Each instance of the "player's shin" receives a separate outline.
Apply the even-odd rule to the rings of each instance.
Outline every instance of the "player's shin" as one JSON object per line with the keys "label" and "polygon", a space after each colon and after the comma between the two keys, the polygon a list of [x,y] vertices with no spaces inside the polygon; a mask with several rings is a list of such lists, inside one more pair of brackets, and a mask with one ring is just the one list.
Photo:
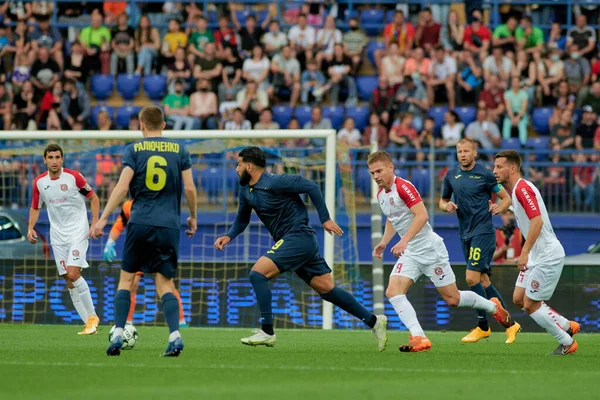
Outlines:
{"label": "player's shin", "polygon": [[121,289],[116,292],[114,300],[115,316],[115,325],[116,327],[113,336],[114,337],[123,335],[123,329],[125,325],[130,307],[131,300],[130,291],[128,290]]}
{"label": "player's shin", "polygon": [[[479,328],[483,330],[483,331],[487,331],[489,328],[487,317],[487,312],[483,309],[476,307],[472,307],[477,309],[478,323]],[[486,292],[482,284],[478,282],[476,285],[470,286],[471,291],[478,296],[484,299],[487,299]]]}
{"label": "player's shin", "polygon": [[78,314],[84,323],[84,324],[87,323],[87,313],[79,295],[76,289],[74,288],[69,288],[70,297],[71,297],[74,306]]}
{"label": "player's shin", "polygon": [[570,328],[570,321],[566,318],[551,308],[544,302],[542,302],[540,308],[542,309],[543,308],[545,312],[551,316],[555,321],[563,330],[568,331]]}
{"label": "player's shin", "polygon": [[165,315],[165,319],[169,328],[170,334],[169,338],[169,342],[173,341],[180,336],[179,331],[179,303],[176,296],[173,293],[169,292],[162,295],[162,301],[163,311]]}
{"label": "player's shin", "polygon": [[178,300],[179,308],[179,324],[182,325],[186,324],[184,312],[183,307],[183,303],[182,303],[180,294],[178,290],[177,289],[173,289],[173,293],[177,299]]}
{"label": "player's shin", "polygon": [[348,292],[335,286],[331,291],[320,295],[323,299],[332,303],[345,311],[361,320],[371,328],[374,327],[377,321],[377,317],[362,305]]}
{"label": "player's shin", "polygon": [[496,308],[495,304],[489,300],[473,292],[467,291],[459,291],[460,299],[457,307],[464,308],[473,308],[478,310],[482,310],[487,313],[495,312]]}
{"label": "player's shin", "polygon": [[496,288],[494,286],[491,282],[488,287],[485,287],[485,292],[486,296],[485,296],[488,300],[494,298],[498,298],[504,308],[506,308],[506,305],[503,298]]}
{"label": "player's shin", "polygon": [[95,308],[92,299],[90,290],[88,284],[82,276],[75,281],[73,283],[74,288],[79,296],[85,310],[88,318],[92,316],[96,316]]}
{"label": "player's shin", "polygon": [[269,335],[274,335],[273,324],[272,301],[272,295],[268,278],[256,271],[251,271],[249,275],[249,279],[253,287],[259,307],[261,315],[262,328],[263,332]]}
{"label": "player's shin", "polygon": [[559,343],[564,346],[570,346],[573,342],[573,338],[558,324],[556,322],[550,313],[543,307],[540,307],[534,312],[528,315],[541,327],[549,333],[556,338]]}
{"label": "player's shin", "polygon": [[127,323],[132,323],[135,311],[136,305],[136,293],[131,291],[130,296],[130,307],[126,322]]}
{"label": "player's shin", "polygon": [[390,298],[389,300],[392,305],[397,313],[400,319],[405,326],[410,332],[411,336],[416,337],[426,337],[426,336],[417,318],[416,312],[410,302],[405,295],[398,295]]}

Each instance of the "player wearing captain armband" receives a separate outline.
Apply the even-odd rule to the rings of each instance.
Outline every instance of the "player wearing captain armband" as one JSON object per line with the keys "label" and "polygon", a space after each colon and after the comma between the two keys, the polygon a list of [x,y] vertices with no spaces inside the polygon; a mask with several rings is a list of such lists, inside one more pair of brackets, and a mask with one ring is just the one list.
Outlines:
{"label": "player wearing captain armband", "polygon": [[[117,255],[115,247],[116,241],[120,235],[126,228],[131,216],[131,211],[133,200],[127,200],[123,205],[120,213],[110,231],[109,237],[104,248],[103,257],[106,262],[113,262]],[[131,289],[131,304],[128,316],[127,317],[127,323],[132,324],[136,306],[136,295],[139,285],[140,279],[144,276],[144,272],[138,271],[134,279],[133,285]],[[180,294],[177,289],[173,286],[173,292],[179,303],[179,318],[180,316],[179,327],[182,328],[188,327],[184,317],[184,312]]]}
{"label": "player wearing captain armband", "polygon": [[406,295],[410,287],[423,275],[427,276],[436,287],[438,292],[447,304],[454,307],[474,308],[492,314],[497,321],[506,327],[512,326],[512,318],[497,298],[487,299],[471,291],[458,291],[455,281],[455,276],[449,262],[448,252],[441,237],[434,233],[428,222],[428,214],[424,204],[416,188],[408,181],[395,175],[392,160],[386,151],[378,151],[369,155],[368,162],[369,172],[379,187],[377,198],[382,211],[387,218],[384,234],[380,242],[373,251],[374,256],[381,259],[385,248],[398,233],[402,239],[391,248],[392,253],[398,260],[392,270],[388,286],[386,290],[386,295],[402,322],[410,332],[409,343],[400,346],[400,352],[419,352],[429,350],[432,345],[423,330],[418,320],[414,309]]}

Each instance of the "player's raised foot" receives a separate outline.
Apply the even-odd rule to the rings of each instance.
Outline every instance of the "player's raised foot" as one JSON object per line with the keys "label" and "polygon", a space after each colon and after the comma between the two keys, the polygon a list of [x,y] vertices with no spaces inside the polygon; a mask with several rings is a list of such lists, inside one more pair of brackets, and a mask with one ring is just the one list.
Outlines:
{"label": "player's raised foot", "polygon": [[169,343],[167,348],[163,354],[160,356],[165,357],[178,357],[184,347],[181,337],[179,337],[174,340],[170,342]]}
{"label": "player's raised foot", "polygon": [[243,338],[241,340],[242,344],[253,346],[260,346],[273,347],[276,343],[276,334],[270,335],[259,329],[255,334],[249,337]]}
{"label": "player's raised foot", "polygon": [[179,324],[179,328],[188,328],[188,324],[184,321],[180,321]]}
{"label": "player's raised foot", "polygon": [[513,326],[512,318],[506,309],[505,310],[498,298],[494,297],[489,300],[496,304],[496,311],[493,315],[494,319],[506,328]]}
{"label": "player's raised foot", "polygon": [[567,333],[572,337],[576,334],[580,332],[580,324],[575,321],[569,321],[570,326],[568,330],[565,332]]}
{"label": "player's raised foot", "polygon": [[561,344],[552,352],[547,355],[558,356],[563,356],[575,353],[578,349],[578,345],[577,341],[574,340],[572,344],[567,346]]}
{"label": "player's raised foot", "polygon": [[81,332],[77,333],[80,335],[92,335],[97,333],[98,331],[99,319],[97,316],[90,316],[84,328]]}
{"label": "player's raised foot", "polygon": [[511,327],[507,328],[505,333],[507,338],[505,342],[505,343],[510,344],[514,343],[516,339],[517,334],[521,331],[521,327],[519,323],[515,322],[514,323]]}
{"label": "player's raised foot", "polygon": [[490,337],[491,333],[491,329],[489,327],[486,332],[479,327],[477,327],[473,329],[472,328],[471,332],[460,340],[464,343],[473,343],[477,342],[482,339],[486,339]]}
{"label": "player's raised foot", "polygon": [[432,343],[428,338],[419,336],[409,336],[409,343],[400,346],[399,349],[400,352],[417,352],[428,351],[431,349]]}
{"label": "player's raised foot", "polygon": [[111,341],[106,353],[109,356],[119,356],[121,352],[121,349],[123,345],[123,340],[122,336],[118,335],[120,336],[115,336]]}
{"label": "player's raised foot", "polygon": [[377,320],[374,327],[372,328],[372,332],[375,337],[377,341],[378,349],[381,352],[386,349],[387,341],[387,330],[388,320],[385,315],[378,315]]}

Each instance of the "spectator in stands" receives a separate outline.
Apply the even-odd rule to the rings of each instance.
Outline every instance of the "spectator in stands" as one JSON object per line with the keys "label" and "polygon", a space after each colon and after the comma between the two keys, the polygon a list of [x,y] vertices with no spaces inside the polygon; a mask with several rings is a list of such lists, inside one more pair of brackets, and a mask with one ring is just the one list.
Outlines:
{"label": "spectator in stands", "polygon": [[315,58],[320,70],[323,60],[330,63],[333,58],[334,46],[339,43],[342,43],[342,32],[336,28],[334,17],[330,15],[326,18],[324,27],[317,33],[316,40],[316,44],[315,48],[316,52]]}
{"label": "spectator in stands", "polygon": [[481,63],[478,58],[473,56],[471,52],[465,51],[460,53],[459,57],[460,57],[457,69],[457,79],[456,102],[459,105],[472,105],[477,101],[483,82],[483,72]]}
{"label": "spectator in stands", "polygon": [[83,46],[77,40],[71,44],[71,53],[66,60],[64,73],[64,77],[76,81],[77,85],[83,88],[87,84],[88,72],[89,70],[85,64],[85,55]]}
{"label": "spectator in stands", "polygon": [[492,45],[494,49],[501,48],[501,55],[504,53],[516,53],[519,36],[523,36],[522,30],[518,25],[518,21],[515,15],[510,15],[504,24],[498,25],[494,30],[492,36]]}
{"label": "spectator in stands", "polygon": [[237,37],[234,31],[229,24],[229,19],[225,16],[221,16],[218,22],[219,28],[214,34],[217,52],[217,58],[222,59],[225,57],[224,48],[229,47],[238,48]]}
{"label": "spectator in stands", "polygon": [[528,54],[536,52],[542,52],[544,45],[544,34],[542,30],[538,27],[533,26],[531,17],[527,16],[521,17],[521,30],[518,36],[518,49],[523,50]]}
{"label": "spectator in stands", "polygon": [[419,15],[419,21],[415,33],[415,40],[416,46],[424,49],[427,54],[434,48],[441,44],[440,37],[441,25],[433,19],[431,9],[425,7]]}
{"label": "spectator in stands", "polygon": [[244,111],[247,119],[253,124],[257,122],[261,111],[265,108],[269,106],[269,102],[268,95],[265,90],[259,88],[255,81],[248,81],[245,88],[238,92],[237,97],[237,101],[238,107]]}
{"label": "spectator in stands", "polygon": [[464,37],[464,46],[465,50],[475,53],[487,53],[489,48],[492,35],[490,31],[483,23],[483,18],[481,13],[479,10],[475,10],[472,14],[471,19],[471,23],[465,28]]}
{"label": "spectator in stands", "polygon": [[430,105],[425,89],[420,85],[417,86],[414,81],[409,75],[404,78],[403,85],[398,90],[395,96],[397,104],[395,109],[400,112],[409,112],[413,117],[413,127],[419,132],[423,127],[423,118]]}
{"label": "spectator in stands", "polygon": [[119,15],[125,13],[127,8],[128,2],[105,1],[103,5],[104,19],[105,24],[109,25],[113,24],[118,23],[118,19]]}
{"label": "spectator in stands", "polygon": [[22,54],[27,54],[30,58],[30,64],[35,60],[36,54],[31,51],[31,35],[28,30],[25,20],[18,20],[15,28],[13,34],[13,39],[15,50],[15,56]]}
{"label": "spectator in stands", "polygon": [[59,31],[55,28],[51,28],[50,25],[49,16],[38,16],[38,26],[30,36],[32,50],[35,56],[41,47],[48,49],[50,56],[58,65],[61,70],[64,68],[63,49],[63,40]]}
{"label": "spectator in stands", "polygon": [[5,84],[0,84],[0,127],[3,127],[3,130],[10,130],[12,123],[13,119],[12,112],[12,103],[10,94],[6,88]]}
{"label": "spectator in stands", "polygon": [[553,93],[559,84],[564,78],[564,65],[560,57],[560,50],[556,48],[557,49],[550,49],[548,52],[549,57],[541,58],[538,53],[534,53],[534,60],[536,61],[537,75],[537,80],[540,84],[537,88],[539,96],[538,97],[542,99],[542,105],[545,106],[550,105],[554,103],[554,98]]}
{"label": "spectator in stands", "polygon": [[36,99],[41,99],[45,91],[49,90],[58,79],[59,79],[60,69],[56,61],[50,59],[49,50],[46,48],[41,47],[38,51],[38,59],[33,64],[31,68],[31,79],[36,91]]}
{"label": "spectator in stands", "polygon": [[498,77],[494,75],[489,76],[486,80],[484,88],[480,94],[478,104],[478,108],[487,108],[489,119],[496,122],[499,122],[500,118],[505,112],[504,90],[500,88]]}
{"label": "spectator in stands", "polygon": [[[594,204],[594,182],[596,178],[594,171],[595,167],[588,165],[582,166],[573,166],[572,171],[574,184],[572,190],[575,206],[577,211],[584,211],[591,210]],[[582,164],[586,163],[586,156],[583,154],[577,154],[574,162]]]}
{"label": "spectator in stands", "polygon": [[519,50],[517,54],[515,67],[513,69],[511,79],[512,79],[518,75],[521,87],[528,95],[528,112],[532,110],[535,97],[535,85],[537,78],[537,66],[535,62],[529,58],[528,54],[523,50]]}
{"label": "spectator in stands", "polygon": [[412,114],[407,112],[408,113],[401,113],[398,119],[389,131],[390,148],[401,149],[399,153],[400,155],[399,160],[402,162],[406,162],[409,158],[409,153],[408,149],[413,148],[420,147],[418,143],[418,132],[413,126],[413,118]]}
{"label": "spectator in stands", "polygon": [[459,22],[457,11],[451,10],[448,15],[446,24],[442,26],[441,30],[440,35],[441,42],[445,50],[450,51],[459,51],[463,49],[464,37],[464,28]]}
{"label": "spectator in stands", "polygon": [[569,86],[569,92],[577,96],[577,106],[581,106],[584,99],[587,94],[587,86],[590,80],[591,74],[591,69],[589,61],[586,58],[582,57],[578,46],[574,43],[568,46],[569,52],[569,57],[564,62],[564,74]]}
{"label": "spectator in stands", "polygon": [[[486,150],[492,150],[501,146],[501,136],[497,125],[494,120],[490,120],[488,109],[479,107],[477,111],[476,120],[470,123],[467,127],[465,132],[465,136],[473,140],[479,144],[479,148]],[[491,159],[493,159],[493,155],[490,153]]]}
{"label": "spectator in stands", "polygon": [[427,79],[429,75],[431,60],[425,56],[424,50],[420,48],[417,48],[409,52],[409,57],[406,61],[404,65],[404,76],[411,76],[416,84],[424,86]]}
{"label": "spectator in stands", "polygon": [[188,43],[188,61],[189,65],[195,65],[198,59],[204,56],[204,48],[207,43],[214,43],[215,39],[212,32],[206,27],[208,26],[206,18],[201,15],[196,17],[195,24],[196,28],[190,35]]}
{"label": "spectator in stands", "polygon": [[14,22],[18,20],[26,20],[32,16],[32,10],[31,3],[27,2],[17,1],[11,1],[9,0],[0,5],[0,15],[4,16],[4,22],[7,23]]}
{"label": "spectator in stands", "polygon": [[63,92],[63,83],[59,80],[54,83],[52,90],[47,91],[44,95],[41,101],[40,106],[38,120],[38,126],[45,126],[47,130],[60,130],[62,126],[62,123],[60,118],[61,110],[60,110]]}
{"label": "spectator in stands", "polygon": [[197,91],[190,96],[190,115],[196,119],[194,126],[197,129],[216,129],[217,123],[216,119],[218,108],[218,101],[216,95],[210,89],[210,82],[206,79],[202,78],[197,81]]}
{"label": "spectator in stands", "polygon": [[91,15],[91,25],[82,30],[79,37],[79,41],[84,47],[86,55],[86,65],[90,70],[99,71],[103,74],[109,74],[110,70],[110,54],[111,32],[107,27],[102,25],[102,15],[96,10]]}
{"label": "spectator in stands", "polygon": [[[261,39],[264,34],[265,30],[269,23],[269,16],[264,20],[261,26],[257,26],[257,21],[255,16],[251,14],[247,16],[244,27],[243,28],[237,18],[237,13],[232,11],[231,16],[233,24],[237,31],[240,38],[240,56],[244,59],[251,56],[255,46],[261,46]],[[232,5],[230,1],[230,10]]]}
{"label": "spectator in stands", "polygon": [[245,115],[244,111],[240,108],[235,108],[233,114],[233,119],[225,124],[224,130],[252,130],[252,124],[246,118],[245,120]]}
{"label": "spectator in stands", "polygon": [[280,53],[274,56],[273,60],[271,62],[271,71],[273,75],[272,85],[267,90],[267,92],[272,99],[278,96],[280,96],[282,89],[291,91],[290,98],[290,106],[295,107],[300,96],[301,85],[300,84],[300,65],[298,61],[293,55],[290,47],[287,45],[282,48]]}
{"label": "spectator in stands", "polygon": [[193,129],[196,119],[190,116],[190,98],[185,93],[185,87],[183,81],[180,79],[176,79],[173,84],[174,88],[173,92],[169,93],[163,100],[164,111],[167,121],[173,123],[173,130],[177,131],[182,129],[189,130]]}
{"label": "spectator in stands", "polygon": [[252,51],[252,57],[245,60],[242,69],[243,78],[247,81],[254,81],[260,89],[266,90],[269,84],[268,78],[269,78],[270,63],[268,58],[264,54],[262,47],[257,44]]}
{"label": "spectator in stands", "polygon": [[506,115],[504,118],[502,131],[504,139],[511,139],[513,129],[518,129],[518,136],[522,144],[525,145],[528,135],[528,127],[529,121],[527,112],[529,99],[526,91],[521,88],[520,76],[515,73],[511,79],[511,88],[504,93],[505,106],[506,110]]}
{"label": "spectator in stands", "polygon": [[400,53],[404,55],[407,51],[412,50],[415,36],[415,31],[413,26],[410,22],[406,22],[404,14],[402,10],[396,10],[393,22],[386,25],[383,32],[385,48],[383,49],[377,49],[375,52],[375,61],[377,69],[381,69],[383,57],[386,56],[389,49],[389,45],[393,42],[398,44]]}
{"label": "spectator in stands", "polygon": [[444,96],[447,98],[451,111],[455,106],[455,80],[457,69],[456,60],[451,56],[446,54],[443,48],[440,46],[435,49],[435,56],[429,68],[429,76],[426,81],[429,104],[435,104],[436,97]]}
{"label": "spectator in stands", "polygon": [[[311,113],[311,120],[306,122],[303,127],[304,130],[309,130],[313,129],[317,130],[324,129],[332,129],[332,125],[330,119],[326,118],[323,118],[321,108],[319,107],[313,107]],[[310,140],[311,146],[316,147],[321,147],[325,146],[325,139],[315,138]]]}
{"label": "spectator in stands", "polygon": [[280,125],[272,119],[273,115],[271,108],[267,107],[260,112],[259,121],[254,126],[254,130],[276,130],[280,129]]}
{"label": "spectator in stands", "polygon": [[61,101],[61,114],[63,122],[66,122],[66,129],[79,130],[84,128],[91,113],[90,99],[84,88],[78,88],[75,81],[67,78],[64,82],[63,87],[63,93]]}
{"label": "spectator in stands", "polygon": [[275,20],[272,20],[269,25],[269,31],[263,36],[262,41],[266,52],[268,56],[272,58],[276,54],[279,52],[282,47],[288,44],[288,39],[286,34],[282,32],[280,26],[279,21]]}
{"label": "spectator in stands", "polygon": [[569,110],[563,110],[561,114],[558,123],[552,126],[551,131],[549,145],[553,150],[560,150],[573,148],[575,143],[575,125],[572,120],[573,116],[572,112]]}
{"label": "spectator in stands", "polygon": [[550,33],[546,45],[546,49],[557,49],[562,51],[565,50],[567,37],[562,34],[562,28],[559,22],[552,22]]}
{"label": "spectator in stands", "polygon": [[501,87],[506,88],[513,68],[513,62],[508,56],[504,55],[503,47],[495,44],[492,50],[492,54],[486,57],[483,64],[484,78],[486,82],[489,80],[492,75],[496,76]]}
{"label": "spectator in stands", "polygon": [[307,25],[307,16],[301,13],[298,17],[298,24],[291,27],[288,33],[288,38],[291,48],[296,52],[296,57],[302,66],[304,67],[308,61],[312,59],[314,55],[313,52],[316,41],[316,30],[311,26]]}
{"label": "spectator in stands", "polygon": [[332,105],[338,105],[341,90],[345,89],[347,92],[345,103],[345,107],[351,107],[357,104],[357,90],[355,78],[351,75],[352,69],[352,60],[347,56],[344,53],[343,45],[339,43],[335,45],[334,56],[331,62],[327,64],[327,71],[330,83],[331,83],[330,100]]}
{"label": "spectator in stands", "polygon": [[307,63],[307,69],[301,74],[301,85],[302,89],[301,96],[301,104],[307,104],[312,96],[316,103],[321,103],[323,96],[330,87],[326,84],[326,80],[322,72],[318,70],[317,64],[315,60],[312,60]]}
{"label": "spectator in stands", "polygon": [[583,101],[583,104],[589,105],[592,109],[594,113],[600,113],[600,82],[594,82],[591,86],[589,92]]}
{"label": "spectator in stands", "polygon": [[32,14],[38,16],[46,16],[50,17],[53,13],[54,9],[54,1],[44,0],[42,1],[36,1],[32,2]]}
{"label": "spectator in stands", "polygon": [[344,145],[351,147],[360,147],[362,137],[360,131],[356,128],[354,119],[351,117],[346,117],[343,123],[343,127],[338,131],[337,136],[338,142]]}
{"label": "spectator in stands", "polygon": [[136,73],[147,75],[151,74],[155,60],[161,47],[160,37],[157,29],[151,26],[149,17],[144,15],[140,17],[140,19],[135,34],[135,47],[137,54],[137,66]]}
{"label": "spectator in stands", "polygon": [[[600,151],[600,126],[599,129],[596,130],[593,141],[594,145],[593,146],[594,149]],[[595,161],[598,161],[597,155],[596,154]]]}
{"label": "spectator in stands", "polygon": [[[217,54],[215,43],[207,42],[204,47],[204,53],[202,57],[199,57],[193,70],[193,76],[195,80],[204,79],[210,80],[211,90],[215,92],[218,90],[219,81],[223,70],[221,61],[217,58],[216,54]],[[223,54],[227,56],[227,51],[224,50]]]}
{"label": "spectator in stands", "polygon": [[515,263],[519,256],[520,257],[524,241],[520,230],[517,226],[512,206],[501,214],[503,225],[501,228],[496,229],[496,249],[493,255],[493,261],[498,264],[503,263]]}
{"label": "spectator in stands", "polygon": [[168,66],[168,70],[167,75],[168,81],[169,93],[173,93],[175,90],[175,82],[178,81],[183,84],[184,88],[183,89],[185,93],[189,88],[189,79],[192,75],[191,69],[186,60],[185,48],[181,47],[175,51],[174,57],[174,61]]}
{"label": "spectator in stands", "polygon": [[400,86],[404,78],[403,72],[406,59],[400,54],[398,44],[394,42],[389,44],[387,55],[382,60],[380,73],[383,78],[387,80],[392,87],[396,88]]}
{"label": "spectator in stands", "polygon": [[557,122],[560,117],[560,112],[565,109],[569,109],[572,113],[575,109],[576,96],[569,93],[569,86],[566,80],[562,80],[554,93],[555,105],[556,103],[555,112],[551,117],[549,121],[551,126],[554,120]]}
{"label": "spectator in stands", "polygon": [[348,24],[349,31],[344,34],[342,40],[344,47],[345,54],[352,59],[353,66],[352,71],[353,75],[357,75],[362,63],[364,57],[366,45],[368,44],[368,38],[364,31],[359,28],[359,20],[356,18],[350,18]]}
{"label": "spectator in stands", "polygon": [[362,137],[362,142],[364,146],[370,146],[373,141],[377,142],[378,149],[383,149],[387,148],[389,140],[388,132],[385,126],[381,124],[380,118],[378,113],[372,112],[369,118],[369,125],[364,129]]}
{"label": "spectator in stands", "polygon": [[112,121],[110,114],[105,110],[103,110],[98,113],[97,118],[97,126],[98,130],[103,131],[107,131],[114,130],[117,128],[116,127]]}
{"label": "spectator in stands", "polygon": [[593,149],[594,145],[594,135],[598,128],[597,116],[591,105],[585,105],[582,109],[582,117],[576,129],[575,144],[576,149],[580,150],[589,149]]}
{"label": "spectator in stands", "polygon": [[444,118],[445,124],[443,125],[441,130],[442,138],[436,140],[436,147],[454,148],[463,137],[464,125],[455,111],[450,110],[445,113]]}
{"label": "spectator in stands", "polygon": [[[431,147],[432,139],[435,138],[435,131],[436,125],[435,120],[431,117],[425,117],[423,124],[423,128],[420,133],[418,140],[422,147]],[[434,140],[434,145],[436,144]]]}
{"label": "spectator in stands", "polygon": [[35,123],[37,114],[37,107],[34,98],[34,89],[31,81],[26,81],[23,85],[20,93],[14,96],[13,103],[13,108],[14,122],[17,130],[35,130],[37,127]]}
{"label": "spectator in stands", "polygon": [[242,62],[237,56],[237,50],[227,46],[224,50],[225,57],[222,62],[222,68],[221,77],[222,81],[219,85],[218,93],[219,95],[219,103],[235,100],[237,93],[243,88],[242,79]]}
{"label": "spectator in stands", "polygon": [[571,47],[571,52],[573,52],[572,47],[573,44],[577,46],[579,55],[588,59],[589,61],[595,55],[596,45],[596,31],[592,27],[587,25],[587,19],[585,15],[581,14],[576,17],[576,24],[567,30],[567,47]]}
{"label": "spectator in stands", "polygon": [[110,69],[111,75],[116,75],[124,70],[119,68],[119,64],[121,61],[125,61],[125,74],[133,74],[134,68],[135,32],[133,28],[129,26],[129,15],[122,13],[117,16],[117,25],[113,28],[111,33],[112,39],[111,45],[112,51],[110,62]]}
{"label": "spectator in stands", "polygon": [[28,54],[23,53],[15,56],[15,63],[12,74],[11,79],[12,86],[13,88],[13,92],[19,92],[24,82],[30,80],[31,76],[31,63],[30,58]]}
{"label": "spectator in stands", "polygon": [[393,114],[395,105],[394,100],[395,92],[394,88],[389,85],[387,79],[381,76],[378,78],[378,87],[373,90],[370,102],[370,109],[372,113],[376,113],[380,116],[382,124],[387,127],[391,126],[392,120],[390,114]]}
{"label": "spectator in stands", "polygon": [[181,29],[181,24],[179,20],[172,18],[169,22],[169,32],[165,36],[163,40],[162,49],[161,53],[163,58],[162,66],[168,66],[174,62],[174,55],[176,50],[181,47],[187,47],[188,38],[186,34]]}

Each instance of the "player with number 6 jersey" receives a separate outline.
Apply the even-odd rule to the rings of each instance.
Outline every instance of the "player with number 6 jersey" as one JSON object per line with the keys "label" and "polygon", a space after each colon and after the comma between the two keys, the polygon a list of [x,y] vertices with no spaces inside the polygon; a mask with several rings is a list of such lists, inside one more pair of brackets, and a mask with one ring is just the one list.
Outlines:
{"label": "player with number 6 jersey", "polygon": [[487,299],[470,291],[459,291],[455,282],[455,276],[449,262],[448,252],[441,237],[434,233],[428,222],[428,214],[424,204],[417,190],[410,182],[395,175],[392,160],[386,151],[378,151],[371,154],[368,159],[368,167],[372,177],[380,188],[377,198],[381,208],[387,219],[383,236],[380,242],[373,251],[374,256],[381,259],[384,251],[397,232],[402,238],[390,251],[398,260],[392,270],[386,294],[402,322],[410,332],[409,343],[400,346],[400,352],[415,352],[428,351],[432,346],[431,342],[426,336],[418,320],[414,309],[406,296],[409,289],[421,276],[426,275],[436,287],[440,295],[450,306],[473,308],[491,313],[497,321],[507,327],[512,324],[512,318],[497,298]]}

